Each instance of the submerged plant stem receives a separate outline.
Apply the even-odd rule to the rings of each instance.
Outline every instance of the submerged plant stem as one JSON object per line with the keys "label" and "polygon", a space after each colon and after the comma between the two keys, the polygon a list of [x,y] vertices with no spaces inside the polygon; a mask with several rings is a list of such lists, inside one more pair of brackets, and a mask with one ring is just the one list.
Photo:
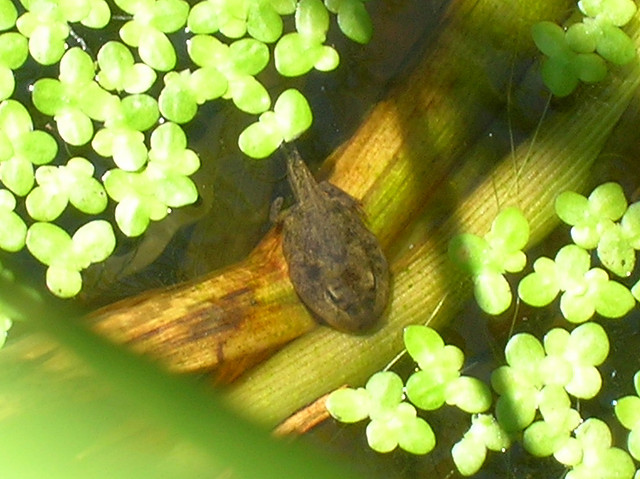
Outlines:
{"label": "submerged plant stem", "polygon": [[[251,375],[233,386],[229,400],[258,419],[272,425],[313,399],[343,384],[360,385],[374,372],[381,369],[402,347],[402,330],[409,324],[425,323],[441,299],[447,294],[443,309],[431,325],[435,327],[450,320],[470,296],[471,288],[461,275],[453,271],[446,255],[447,243],[452,236],[463,231],[481,234],[489,230],[491,222],[500,209],[512,205],[520,207],[531,224],[531,244],[539,242],[557,222],[553,210],[554,199],[559,193],[568,189],[584,191],[596,180],[592,175],[593,162],[640,84],[640,69],[636,61],[630,68],[600,86],[580,95],[571,109],[552,115],[542,126],[533,144],[531,140],[521,143],[512,157],[507,156],[463,202],[454,205],[443,215],[449,219],[413,244],[411,250],[400,251],[391,259],[394,276],[393,295],[387,323],[373,335],[365,337],[346,336],[324,328],[315,330],[294,342],[252,371]],[[411,159],[394,151],[388,142],[376,143],[377,135],[373,133],[366,138],[368,154],[381,150],[379,184],[372,185],[368,194],[375,197],[369,211],[380,210],[380,216],[395,215],[392,205],[379,205],[398,191],[400,184],[414,184],[416,176],[409,174],[395,182],[388,174],[412,168]],[[418,137],[398,138],[400,144],[413,146],[410,154],[434,169],[447,158],[426,148],[416,150],[414,146],[421,144]],[[362,130],[374,127],[368,121],[335,163],[363,164],[364,158],[354,159],[347,156],[360,148]],[[455,173],[429,199],[429,204],[449,203],[447,185],[455,182]],[[481,147],[468,149],[464,154],[467,164],[459,166],[462,172],[482,155]],[[637,45],[639,36],[636,18],[629,32]],[[414,225],[422,226],[420,218],[413,218]],[[450,146],[449,154],[456,155],[455,147]],[[385,218],[379,220],[382,225],[391,220]],[[382,131],[390,127],[381,123]],[[413,118],[414,122],[421,123],[421,118]]]}
{"label": "submerged plant stem", "polygon": [[[472,173],[485,154],[482,141],[490,127],[486,110],[505,107],[486,73],[509,54],[520,63],[533,55],[528,31],[533,22],[558,15],[564,7],[556,2],[517,2],[509,13],[491,1],[462,0],[451,4],[446,24],[429,52],[404,84],[378,105],[350,142],[331,159],[332,174],[328,179],[357,198],[361,198],[373,229],[389,252],[394,275],[393,298],[382,328],[370,336],[355,337],[318,327],[290,344],[254,370],[232,388],[229,399],[236,407],[272,426],[298,408],[345,382],[356,386],[382,367],[402,348],[402,331],[407,324],[424,323],[446,293],[447,298],[435,323],[449,321],[471,295],[467,282],[447,263],[446,252],[450,237],[462,231],[485,234],[499,209],[511,205],[520,207],[530,222],[532,243],[540,240],[554,226],[553,201],[558,193],[567,189],[582,191],[594,180],[590,177],[593,162],[640,82],[640,69],[636,62],[614,78],[576,98],[572,107],[545,120],[534,142],[526,141],[493,167],[481,169],[482,179],[471,193],[455,199],[455,185]],[[235,359],[281,345],[313,328],[312,319],[296,298],[287,276],[278,234],[269,234],[245,262],[191,284],[116,304],[95,315],[90,322],[96,330],[139,351],[162,359],[171,369],[183,371],[205,371]],[[430,223],[432,208],[437,208],[440,222]],[[628,32],[638,42],[637,21]],[[514,49],[494,51],[495,42]],[[405,239],[412,237],[411,249]]]}

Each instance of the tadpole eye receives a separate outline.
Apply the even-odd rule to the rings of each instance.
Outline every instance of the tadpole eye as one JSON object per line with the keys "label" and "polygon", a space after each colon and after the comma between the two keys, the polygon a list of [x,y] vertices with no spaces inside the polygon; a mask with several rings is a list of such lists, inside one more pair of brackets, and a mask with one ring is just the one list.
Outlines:
{"label": "tadpole eye", "polygon": [[365,283],[368,287],[369,290],[374,290],[376,287],[376,278],[372,271],[368,269],[366,277],[366,283]]}
{"label": "tadpole eye", "polygon": [[361,308],[363,297],[362,295],[344,283],[336,282],[337,283],[326,285],[324,293],[326,302],[333,304],[337,310],[350,315],[356,314]]}
{"label": "tadpole eye", "polygon": [[340,291],[344,288],[337,287],[337,288],[333,285],[329,285],[326,289],[326,293],[329,299],[336,305],[340,306],[344,299],[344,295],[342,291]]}
{"label": "tadpole eye", "polygon": [[335,305],[337,309],[347,312],[351,310],[359,301],[359,296],[348,286],[342,283],[339,282],[327,285],[325,291],[326,300]]}

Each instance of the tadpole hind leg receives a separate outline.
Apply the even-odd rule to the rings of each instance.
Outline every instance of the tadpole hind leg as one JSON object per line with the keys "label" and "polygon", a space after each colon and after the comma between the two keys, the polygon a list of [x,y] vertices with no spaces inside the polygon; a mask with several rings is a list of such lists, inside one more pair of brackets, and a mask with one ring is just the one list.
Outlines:
{"label": "tadpole hind leg", "polygon": [[276,224],[282,222],[286,214],[286,210],[281,210],[284,202],[284,197],[278,197],[272,202],[269,213],[269,218],[272,223]]}

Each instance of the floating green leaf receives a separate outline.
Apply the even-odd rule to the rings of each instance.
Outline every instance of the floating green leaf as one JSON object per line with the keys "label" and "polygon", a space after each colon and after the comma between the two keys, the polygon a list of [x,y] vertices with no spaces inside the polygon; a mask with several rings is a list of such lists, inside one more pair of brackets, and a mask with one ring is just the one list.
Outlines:
{"label": "floating green leaf", "polygon": [[372,36],[373,32],[373,28],[371,20],[362,0],[344,0],[340,2],[340,6],[337,11],[338,17],[338,24],[342,32],[350,39],[362,44],[368,43]]}
{"label": "floating green leaf", "polygon": [[8,30],[14,26],[16,22],[18,16],[18,12],[13,4],[10,0],[0,0],[0,31]]}
{"label": "floating green leaf", "polygon": [[325,41],[327,31],[329,27],[329,15],[327,9],[321,0],[300,0],[297,5],[295,17],[296,25],[296,29],[302,36],[316,38],[320,43]]}
{"label": "floating green leaf", "polygon": [[250,2],[247,14],[247,31],[249,35],[257,40],[267,43],[275,42],[282,35],[283,29],[283,22],[281,16],[269,0],[259,0]]}

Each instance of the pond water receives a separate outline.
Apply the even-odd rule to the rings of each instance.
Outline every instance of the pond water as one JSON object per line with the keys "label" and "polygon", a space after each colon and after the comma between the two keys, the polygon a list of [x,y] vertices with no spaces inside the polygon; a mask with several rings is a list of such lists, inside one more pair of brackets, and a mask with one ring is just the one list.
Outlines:
{"label": "pond water", "polygon": [[[87,273],[83,301],[92,307],[104,304],[153,288],[163,287],[199,276],[243,259],[271,226],[268,217],[271,202],[278,196],[289,196],[282,157],[277,153],[265,160],[250,160],[237,151],[236,136],[251,119],[226,106],[217,104],[203,107],[188,128],[190,147],[199,152],[203,167],[195,176],[201,198],[195,205],[173,213],[167,221],[153,225],[142,240],[122,240],[118,251],[106,264],[93,266]],[[362,48],[336,36],[332,41],[343,55],[342,66],[337,72],[309,74],[303,82],[290,82],[305,91],[315,115],[313,129],[299,141],[299,149],[313,168],[351,135],[374,104],[393,88],[434,44],[447,24],[446,10],[448,2],[431,2],[425,6],[424,0],[369,2],[376,33],[370,45]],[[487,99],[483,122],[487,126],[476,142],[492,158],[491,162],[471,166],[463,182],[451,186],[460,197],[475,187],[489,168],[535,131],[544,115],[570,108],[573,99],[553,102],[547,112],[546,99],[530,68],[534,59],[515,62],[505,47],[505,58],[486,67],[487,77],[481,80],[492,84],[496,98]],[[311,442],[336,455],[360,463],[368,477],[401,478],[432,477],[448,478],[457,476],[448,451],[467,428],[468,416],[449,409],[427,415],[439,441],[436,450],[426,457],[416,457],[397,451],[383,456],[368,449],[363,425],[343,426],[329,419],[309,434]],[[511,331],[530,332],[540,338],[551,327],[567,324],[558,318],[557,301],[547,309],[534,309],[521,305],[498,318],[489,318],[473,304],[468,305],[456,320],[441,331],[446,341],[462,348],[468,357],[465,373],[487,380],[492,369],[503,362],[502,351]],[[611,400],[633,392],[631,378],[638,368],[640,318],[636,312],[623,320],[599,320],[609,334],[613,354],[600,369],[606,386],[596,399],[579,403],[583,417],[595,416],[611,420]],[[631,201],[637,200],[640,170],[637,166],[640,142],[628,140],[636,133],[640,110],[637,102],[630,107],[621,124],[603,150],[594,170],[594,184],[611,180],[620,182]],[[491,454],[486,466],[477,477],[560,477],[565,470],[556,461],[535,459],[516,446],[504,454]],[[542,255],[553,257],[558,248],[568,242],[568,227],[560,226],[529,254],[530,259]],[[418,232],[413,230],[390,246],[391,256],[408,249]],[[445,220],[437,205],[429,215],[431,227]],[[395,368],[404,377],[414,368],[410,361],[401,361]],[[19,260],[38,275],[43,274],[39,266],[25,256]],[[282,89],[281,80],[272,74],[266,84],[275,89]],[[624,430],[616,429],[613,434],[618,445],[624,442]]]}

